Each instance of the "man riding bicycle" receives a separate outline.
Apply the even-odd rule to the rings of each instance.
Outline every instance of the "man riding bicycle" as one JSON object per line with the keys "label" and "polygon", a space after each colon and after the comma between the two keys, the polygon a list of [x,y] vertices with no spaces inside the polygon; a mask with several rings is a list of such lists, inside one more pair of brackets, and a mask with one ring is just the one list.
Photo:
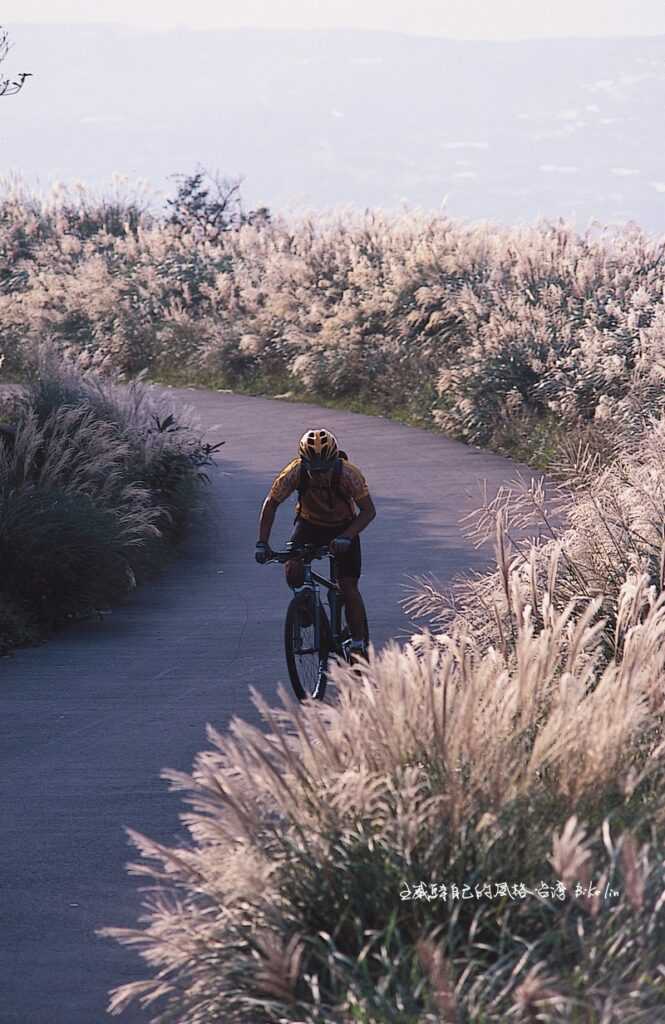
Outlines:
{"label": "man riding bicycle", "polygon": [[[256,545],[256,560],[261,564],[270,558],[269,539],[277,507],[297,489],[299,497],[294,529],[289,542],[291,546],[328,544],[335,557],[337,581],[346,606],[347,621],[352,635],[352,652],[365,653],[364,633],[365,611],[358,585],[361,569],[361,554],[359,534],[375,517],[376,511],[363,474],[339,449],[335,437],[326,429],[312,429],[303,434],[299,444],[299,455],[277,475],[262,506],[259,525],[259,539]],[[306,597],[303,586],[304,570],[302,558],[294,558],[285,564],[287,582],[297,596]]]}

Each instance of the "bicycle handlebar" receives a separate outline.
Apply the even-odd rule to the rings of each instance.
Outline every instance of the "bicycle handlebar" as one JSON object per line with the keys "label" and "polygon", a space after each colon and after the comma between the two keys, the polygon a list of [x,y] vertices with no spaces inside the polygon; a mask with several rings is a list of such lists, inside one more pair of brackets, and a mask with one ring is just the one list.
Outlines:
{"label": "bicycle handlebar", "polygon": [[329,556],[334,557],[329,549],[329,545],[319,546],[307,544],[306,545],[294,547],[287,551],[275,551],[271,550],[269,559],[267,557],[265,564],[272,562],[284,563],[292,559],[302,557],[305,562],[309,562]]}

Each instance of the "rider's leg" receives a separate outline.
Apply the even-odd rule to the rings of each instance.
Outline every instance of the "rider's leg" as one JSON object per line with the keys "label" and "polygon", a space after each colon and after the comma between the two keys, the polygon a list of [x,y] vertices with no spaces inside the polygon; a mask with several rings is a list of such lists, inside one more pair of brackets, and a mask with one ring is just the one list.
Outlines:
{"label": "rider's leg", "polygon": [[358,588],[358,579],[350,577],[343,577],[338,580],[338,584],[345,603],[347,620],[353,640],[365,642],[365,612],[363,600]]}
{"label": "rider's leg", "polygon": [[304,564],[302,558],[290,559],[285,564],[285,573],[287,584],[293,588],[302,586],[304,581]]}
{"label": "rider's leg", "polygon": [[[315,543],[319,542],[316,529],[312,524],[298,516],[294,524],[294,528],[288,543],[289,547],[299,547],[309,543]],[[293,558],[285,563],[285,569],[286,581],[291,588],[302,588],[304,581],[304,564],[302,558]]]}
{"label": "rider's leg", "polygon": [[295,598],[299,600],[300,604],[299,618],[301,626],[306,628],[312,625],[312,612],[308,602],[312,592],[310,587],[304,585],[304,564],[302,559],[292,559],[285,563],[285,569],[286,581],[293,591]]}

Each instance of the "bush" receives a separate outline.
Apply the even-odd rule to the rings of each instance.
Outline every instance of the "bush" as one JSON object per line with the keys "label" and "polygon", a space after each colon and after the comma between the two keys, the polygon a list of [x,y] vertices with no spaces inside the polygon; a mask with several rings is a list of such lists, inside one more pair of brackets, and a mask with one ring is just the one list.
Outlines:
{"label": "bush", "polygon": [[0,592],[0,655],[7,654],[12,648],[34,643],[39,637],[39,633],[26,611],[18,606],[16,600],[11,598]]}
{"label": "bush", "polygon": [[122,515],[97,506],[87,494],[27,486],[18,494],[3,494],[0,506],[0,555],[4,570],[3,585],[41,621],[54,625],[83,610],[106,607],[125,595],[135,584],[130,558],[132,541],[141,543],[151,520],[138,524],[138,513],[130,537]]}
{"label": "bush", "polygon": [[204,466],[211,462],[210,452],[186,414],[175,413],[170,403],[136,380],[126,388],[60,357],[49,348],[41,348],[26,386],[12,397],[9,407],[14,431],[9,443],[0,444],[0,557],[3,567],[3,593],[14,609],[23,609],[31,622],[51,626],[73,616],[109,606],[164,564],[169,556],[169,542],[181,539],[193,509]]}
{"label": "bush", "polygon": [[167,206],[171,211],[168,222],[180,228],[189,230],[199,228],[203,234],[217,236],[221,231],[236,230],[245,223],[270,224],[270,213],[264,206],[245,214],[239,190],[241,182],[224,179],[217,175],[212,175],[200,167],[193,175],[175,175],[179,183],[176,198],[167,200]]}
{"label": "bush", "polygon": [[106,435],[110,445],[114,438],[121,455],[121,466],[114,478],[123,484],[145,488],[150,493],[150,501],[158,510],[160,532],[174,539],[181,538],[194,503],[198,485],[207,478],[202,468],[211,463],[210,454],[215,449],[204,443],[194,423],[192,410],[176,409],[172,401],[144,384],[140,378],[125,384],[106,367],[105,375],[84,368],[88,360],[79,358],[78,364],[70,355],[63,360],[48,347],[39,351],[32,375],[25,389],[25,403],[34,413],[41,428],[45,430],[53,411],[66,407],[89,410],[93,422],[98,425],[100,441]]}
{"label": "bush", "polygon": [[[569,458],[556,464],[559,484],[545,486],[544,481],[515,481],[511,487],[503,488],[468,519],[468,534],[478,544],[495,537],[498,568],[477,578],[459,579],[450,592],[438,586],[435,579],[416,581],[405,608],[437,630],[464,629],[508,660],[514,656],[516,630],[527,606],[536,630],[545,628],[544,608],[562,612],[572,600],[579,615],[592,613],[605,659],[621,658],[626,638],[665,589],[665,498],[665,418],[653,423],[650,431],[642,433],[631,452],[625,445],[604,463],[582,446],[569,452]],[[621,603],[627,586],[630,590],[632,604]],[[537,529],[542,541],[535,546],[529,541]]]}
{"label": "bush", "polygon": [[[458,224],[443,216],[364,214],[287,220],[243,214],[235,183],[218,182],[213,189],[200,172],[185,178],[166,218],[131,217],[131,200],[108,205],[81,194],[78,221],[71,211],[72,197],[50,203],[19,194],[0,205],[0,346],[13,373],[19,371],[23,352],[46,334],[128,372],[180,373],[226,386],[282,389],[366,405],[435,425],[464,440],[498,447],[513,444],[505,422],[518,423],[527,453],[531,436],[596,427],[614,426],[626,438],[662,411],[663,245],[634,229],[579,234],[561,222],[513,230]],[[546,443],[537,448],[547,460]]]}

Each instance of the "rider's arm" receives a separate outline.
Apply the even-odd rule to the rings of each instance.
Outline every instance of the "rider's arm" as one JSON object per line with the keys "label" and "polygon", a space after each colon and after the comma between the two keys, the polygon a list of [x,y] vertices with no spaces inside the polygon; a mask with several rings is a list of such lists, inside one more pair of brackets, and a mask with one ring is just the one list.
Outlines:
{"label": "rider's arm", "polygon": [[358,515],[340,536],[347,537],[352,539],[364,529],[376,516],[376,512],[374,504],[369,493],[363,497],[356,499],[356,503],[360,511]]}
{"label": "rider's arm", "polygon": [[297,459],[288,464],[275,478],[261,509],[259,524],[259,530],[258,543],[268,543],[276,512],[280,504],[293,493],[296,488],[299,475],[300,460]]}
{"label": "rider's arm", "polygon": [[259,523],[259,532],[258,539],[260,543],[269,543],[270,534],[279,503],[268,495],[263,504],[261,511]]}

